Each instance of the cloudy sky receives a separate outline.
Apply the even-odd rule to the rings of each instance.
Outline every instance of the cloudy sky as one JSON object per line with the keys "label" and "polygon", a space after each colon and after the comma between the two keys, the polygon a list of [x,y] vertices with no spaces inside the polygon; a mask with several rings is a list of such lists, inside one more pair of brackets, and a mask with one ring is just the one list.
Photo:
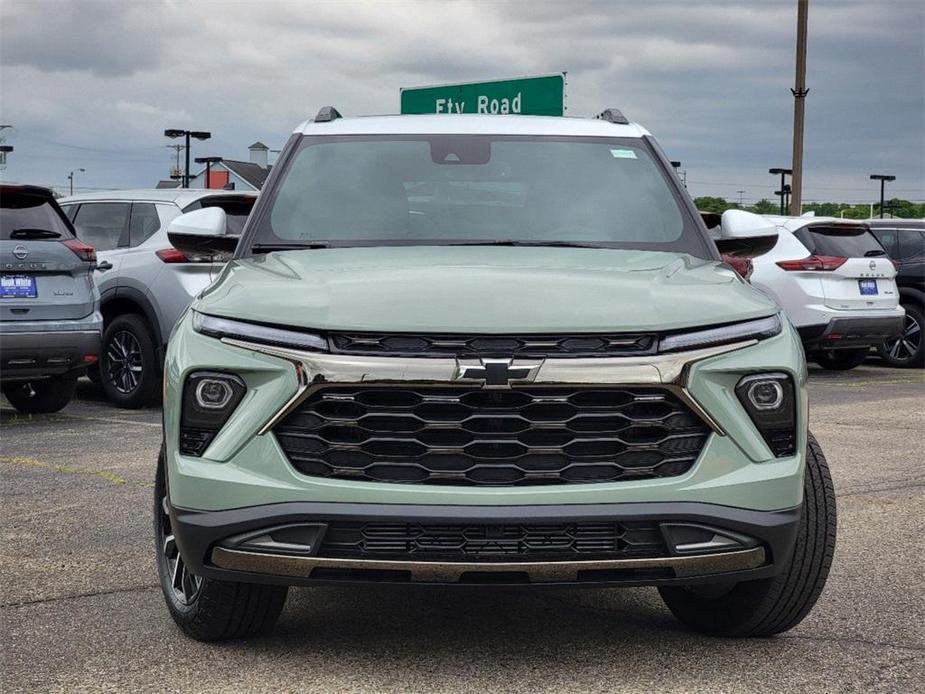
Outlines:
{"label": "cloudy sky", "polygon": [[[15,149],[3,178],[66,187],[68,171],[84,167],[77,180],[80,188],[148,187],[167,175],[171,160],[164,128],[211,129],[214,139],[194,145],[193,156],[218,155],[246,160],[246,146],[257,139],[279,149],[294,126],[328,103],[346,114],[397,113],[401,86],[568,71],[568,114],[591,115],[610,105],[618,107],[656,134],[671,158],[682,160],[692,193],[750,200],[772,196],[775,180],[765,172],[771,166],[790,166],[796,0],[569,2],[410,1],[350,2],[184,2],[180,1],[58,2],[0,0],[0,122],[16,126],[4,132]],[[925,200],[925,0],[812,0],[810,5],[804,199],[869,201],[877,192],[869,173],[893,173],[899,178],[890,190],[900,197]]]}

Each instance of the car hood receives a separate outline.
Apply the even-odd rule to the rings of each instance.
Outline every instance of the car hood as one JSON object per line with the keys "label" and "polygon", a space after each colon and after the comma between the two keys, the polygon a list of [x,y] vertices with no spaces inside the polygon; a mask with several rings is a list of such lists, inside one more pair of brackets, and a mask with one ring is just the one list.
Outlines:
{"label": "car hood", "polygon": [[727,266],[677,253],[572,248],[473,246],[406,246],[285,251],[230,261],[217,281],[200,298],[193,308],[205,313],[244,320],[317,329],[443,333],[502,333],[607,332],[667,330],[768,316],[779,310],[771,300],[739,279]]}

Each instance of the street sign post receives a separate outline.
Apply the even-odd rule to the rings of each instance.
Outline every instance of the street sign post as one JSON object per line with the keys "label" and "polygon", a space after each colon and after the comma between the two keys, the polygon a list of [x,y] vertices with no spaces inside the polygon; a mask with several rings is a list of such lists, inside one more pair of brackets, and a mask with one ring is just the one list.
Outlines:
{"label": "street sign post", "polygon": [[565,111],[565,72],[547,75],[507,79],[484,82],[461,83],[401,89],[401,114],[461,113],[474,114],[509,114],[563,116]]}

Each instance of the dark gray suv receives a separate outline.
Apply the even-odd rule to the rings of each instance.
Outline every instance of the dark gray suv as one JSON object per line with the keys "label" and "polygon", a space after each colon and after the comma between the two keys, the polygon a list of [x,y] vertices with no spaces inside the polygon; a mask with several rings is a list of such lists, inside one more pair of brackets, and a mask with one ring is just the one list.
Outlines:
{"label": "dark gray suv", "polygon": [[4,184],[0,189],[0,378],[3,393],[17,410],[27,413],[57,412],[72,399],[78,376],[98,359],[102,324],[98,294],[92,275],[96,262],[95,250],[75,237],[73,228],[48,189],[36,186]]}

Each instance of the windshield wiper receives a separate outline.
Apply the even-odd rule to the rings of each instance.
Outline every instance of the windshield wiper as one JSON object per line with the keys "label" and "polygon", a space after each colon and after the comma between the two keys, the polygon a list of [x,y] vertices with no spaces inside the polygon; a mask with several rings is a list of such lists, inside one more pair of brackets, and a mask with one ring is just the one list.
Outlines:
{"label": "windshield wiper", "polygon": [[506,240],[479,240],[450,242],[440,245],[455,246],[499,246],[522,247],[563,247],[604,249],[609,248],[608,246],[586,242],[578,242],[553,240],[549,241],[531,240],[518,240],[508,239]]}
{"label": "windshield wiper", "polygon": [[20,228],[18,229],[14,229],[10,234],[10,239],[35,239],[60,238],[62,234],[53,230],[34,228]]}
{"label": "windshield wiper", "polygon": [[253,253],[265,253],[281,251],[312,249],[323,249],[331,247],[330,243],[325,241],[316,241],[318,242],[283,244],[265,244],[261,243],[252,245],[250,249]]}
{"label": "windshield wiper", "polygon": [[877,249],[873,249],[865,252],[864,257],[874,257],[883,256],[887,255],[885,251]]}

